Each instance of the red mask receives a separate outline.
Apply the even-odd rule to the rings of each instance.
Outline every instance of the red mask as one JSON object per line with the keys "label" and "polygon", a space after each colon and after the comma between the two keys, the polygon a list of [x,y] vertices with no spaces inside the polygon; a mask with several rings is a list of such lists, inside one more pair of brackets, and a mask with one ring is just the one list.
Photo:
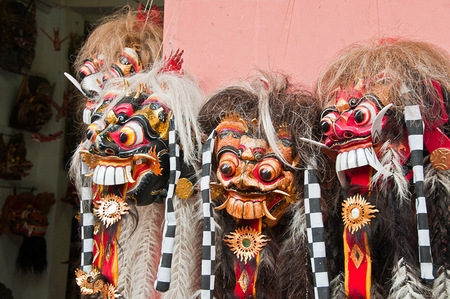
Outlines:
{"label": "red mask", "polygon": [[367,89],[367,85],[360,81],[356,86],[352,85],[344,90],[341,86],[332,96],[327,108],[323,111],[320,123],[321,130],[324,135],[323,143],[331,149],[338,151],[336,162],[336,170],[343,185],[347,185],[342,172],[367,165],[370,165],[378,171],[383,171],[381,165],[376,156],[377,151],[376,146],[382,130],[385,127],[387,120],[385,113],[390,106],[384,106],[385,100],[384,94],[378,95]]}

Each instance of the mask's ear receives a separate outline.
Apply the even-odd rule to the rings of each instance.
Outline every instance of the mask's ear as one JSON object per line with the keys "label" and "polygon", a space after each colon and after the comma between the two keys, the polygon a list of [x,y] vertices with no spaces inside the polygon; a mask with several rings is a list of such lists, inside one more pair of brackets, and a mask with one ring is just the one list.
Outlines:
{"label": "mask's ear", "polygon": [[213,298],[215,271],[215,223],[213,215],[213,211],[211,206],[210,189],[209,190],[212,159],[216,134],[216,131],[214,130],[203,145],[202,156],[202,172],[201,185],[200,187],[202,195],[202,203],[204,219],[203,230],[202,253],[201,287],[201,299]]}
{"label": "mask's ear", "polygon": [[417,104],[410,106],[406,106],[404,110],[406,126],[408,133],[408,139],[411,152],[410,156],[413,172],[413,180],[415,185],[416,201],[416,210],[418,234],[419,254],[419,258],[421,273],[421,277],[424,279],[434,279],[433,274],[433,269],[428,222],[426,199],[425,199],[423,187],[424,174],[423,167],[423,159],[424,125],[421,114],[420,108]]}

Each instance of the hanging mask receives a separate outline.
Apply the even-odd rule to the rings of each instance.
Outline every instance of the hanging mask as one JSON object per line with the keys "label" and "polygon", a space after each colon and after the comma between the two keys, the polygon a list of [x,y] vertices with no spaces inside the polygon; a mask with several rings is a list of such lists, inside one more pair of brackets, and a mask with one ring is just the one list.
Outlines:
{"label": "hanging mask", "polygon": [[17,73],[22,73],[30,69],[35,55],[36,35],[36,5],[35,1],[26,1],[6,0],[1,2],[0,7],[0,28],[1,32],[0,37],[0,66],[6,70]]}
{"label": "hanging mask", "polygon": [[[270,227],[275,225],[286,211],[289,205],[296,202],[296,194],[293,185],[293,174],[276,155],[265,139],[258,136],[257,127],[254,122],[246,121],[237,114],[230,117],[225,117],[217,128],[217,147],[215,152],[218,162],[217,177],[220,185],[223,190],[224,203],[217,209],[224,208],[234,218],[251,220],[264,218],[263,222]],[[294,164],[292,137],[285,128],[280,128],[277,132],[277,137],[279,141],[277,145],[284,158],[290,165]]]}
{"label": "hanging mask", "polygon": [[[334,245],[340,239],[341,244],[333,259],[343,259],[342,268],[336,264],[332,271],[338,287],[346,291],[342,296],[367,298],[371,296],[396,297],[405,295],[402,290],[406,288],[427,297],[433,296],[422,280],[432,280],[435,263],[440,267],[437,273],[445,273],[449,266],[440,262],[444,254],[441,246],[448,243],[447,229],[437,224],[448,218],[448,213],[439,209],[448,202],[448,192],[442,192],[439,186],[447,181],[450,165],[447,161],[450,145],[448,135],[447,92],[450,75],[448,71],[449,63],[447,55],[434,46],[426,43],[405,40],[383,39],[372,45],[356,45],[341,55],[327,70],[324,76],[319,79],[319,89],[325,107],[320,122],[325,150],[335,161],[337,175],[343,189],[342,198],[329,203],[329,235]],[[441,282],[449,281],[442,277]],[[382,248],[390,248],[388,252]]]}
{"label": "hanging mask", "polygon": [[29,174],[27,171],[31,169],[33,165],[30,161],[26,160],[27,151],[25,142],[24,137],[22,133],[18,133],[11,136],[7,147],[3,143],[3,135],[1,141],[3,150],[2,154],[3,154],[2,158],[1,165],[0,177],[4,179],[10,179],[19,180]]}
{"label": "hanging mask", "polygon": [[83,113],[83,121],[87,124],[91,123],[90,118],[94,108],[97,104],[96,101],[103,88],[104,85],[108,79],[112,78],[127,77],[141,71],[142,69],[142,64],[139,52],[141,47],[138,45],[133,45],[130,47],[126,47],[120,57],[112,65],[108,73],[100,72],[104,64],[104,56],[100,55],[95,58],[87,58],[79,71],[80,83],[77,82],[75,78],[66,73],[65,74],[68,79],[79,88],[79,89],[87,98],[86,106]]}
{"label": "hanging mask", "polygon": [[11,114],[10,122],[12,127],[26,130],[32,132],[37,132],[41,130],[44,125],[48,123],[52,116],[52,112],[51,108],[53,103],[52,99],[54,88],[50,84],[48,80],[44,78],[36,76],[30,76],[26,75],[23,79],[19,92],[16,99],[16,103]]}
{"label": "hanging mask", "polygon": [[0,233],[4,231],[17,235],[23,236],[24,240],[19,251],[16,263],[20,270],[26,272],[42,273],[45,269],[47,265],[46,252],[46,243],[44,237],[48,224],[47,216],[51,207],[55,202],[54,195],[49,193],[43,193],[36,195],[29,193],[23,193],[17,196],[8,196],[2,209],[2,214],[0,218]]}
{"label": "hanging mask", "polygon": [[[344,187],[348,185],[345,172],[358,167],[369,165],[389,177],[389,172],[384,170],[377,157],[377,152],[374,148],[381,136],[381,132],[387,121],[384,113],[393,105],[381,100],[385,98],[385,94],[378,95],[367,90],[367,86],[363,82],[363,80],[359,80],[357,85],[344,90],[340,87],[332,97],[326,108],[322,113],[320,124],[320,128],[324,137],[324,144],[330,149],[338,152],[336,160],[336,171],[341,182]],[[383,102],[388,105],[384,106]]]}
{"label": "hanging mask", "polygon": [[157,98],[145,93],[134,93],[117,101],[103,120],[101,113],[116,95],[106,95],[107,100],[98,108],[94,112],[91,125],[87,129],[87,138],[92,144],[88,151],[83,153],[84,159],[93,171],[93,182],[98,188],[100,193],[112,197],[119,197],[133,202],[138,205],[150,204],[155,201],[161,203],[166,194],[169,158],[168,153],[168,128],[171,111]]}
{"label": "hanging mask", "polygon": [[[107,279],[103,286],[111,284],[114,291],[118,281],[118,243],[122,217],[130,212],[130,204],[141,206],[155,203],[163,203],[167,195],[169,176],[169,123],[172,113],[158,97],[151,96],[148,92],[133,92],[126,95],[118,95],[116,91],[105,94],[103,101],[93,111],[91,125],[87,128],[85,145],[86,149],[79,151],[86,167],[85,180],[92,179],[92,187],[86,189],[86,199],[81,201],[87,206],[83,211],[92,208],[88,203],[93,199],[93,213],[99,222],[82,223],[96,229],[93,236],[94,248],[87,251],[93,250],[92,271],[102,268],[101,272]],[[78,272],[79,279],[85,275],[94,275],[87,272]]]}
{"label": "hanging mask", "polygon": [[[203,148],[203,172],[202,187],[203,203],[207,202],[209,193],[215,205],[215,216],[219,229],[216,246],[220,248],[217,252],[216,281],[215,297],[228,298],[291,297],[283,278],[291,269],[296,268],[300,276],[309,277],[311,269],[307,258],[301,262],[299,258],[308,256],[306,235],[302,220],[293,220],[293,214],[305,220],[302,196],[303,178],[300,165],[309,158],[299,155],[308,152],[308,148],[298,138],[308,135],[313,119],[301,113],[307,111],[312,116],[318,114],[318,109],[313,98],[303,91],[294,87],[285,76],[277,74],[264,74],[253,81],[229,86],[214,92],[208,99],[200,112],[199,121],[205,133],[211,134]],[[312,282],[303,280],[293,284],[298,296],[305,297],[312,293]],[[302,265],[300,270],[292,260],[299,261]],[[209,285],[208,294],[212,294],[213,285]],[[271,262],[276,260],[280,267],[275,267]],[[294,145],[303,145],[300,152]],[[209,253],[209,248],[203,248],[205,252]],[[206,290],[208,286],[202,285],[202,289]]]}
{"label": "hanging mask", "polygon": [[[109,79],[101,100],[93,109],[85,140],[79,147],[72,168],[79,181],[81,189],[81,210],[82,242],[81,269],[77,272],[78,282],[84,293],[99,292],[99,288],[84,282],[91,277],[97,277],[96,273],[100,273],[99,279],[103,280],[103,285],[111,289],[108,293],[118,291],[126,296],[136,288],[137,281],[130,283],[121,281],[123,273],[135,272],[137,266],[125,263],[130,257],[139,259],[142,263],[155,265],[144,269],[152,279],[143,291],[151,297],[157,291],[170,293],[171,271],[175,232],[184,231],[196,231],[199,214],[193,215],[192,210],[196,209],[194,190],[196,179],[193,167],[197,157],[195,151],[199,142],[194,118],[197,114],[195,102],[200,98],[198,86],[189,78],[182,75],[179,69],[166,74],[167,65],[172,65],[181,58],[171,56],[167,61],[159,64],[158,68],[132,76],[126,80]],[[184,243],[197,242],[197,233],[191,233],[187,236],[177,233]],[[135,246],[128,240],[141,237],[147,241]],[[179,207],[183,211],[182,215],[174,213]],[[189,265],[197,260],[183,261]],[[190,228],[178,228],[179,223]],[[178,253],[184,255],[184,249],[179,249]],[[161,259],[158,270],[156,259]],[[174,290],[183,286],[175,284]]]}
{"label": "hanging mask", "polygon": [[139,52],[140,50],[140,45],[133,45],[130,47],[126,47],[117,60],[112,65],[108,73],[100,72],[104,64],[104,55],[99,55],[98,57],[86,59],[79,71],[79,75],[81,79],[81,87],[82,91],[86,96],[87,98],[92,100],[97,98],[103,88],[103,84],[109,79],[112,78],[127,77],[141,71],[142,69],[142,65]]}
{"label": "hanging mask", "polygon": [[103,88],[106,81],[112,78],[125,77],[141,72],[144,68],[149,69],[161,55],[160,49],[162,41],[162,28],[161,15],[155,7],[145,11],[140,8],[135,11],[124,9],[111,16],[109,16],[93,31],[80,51],[77,58],[77,65],[80,82],[69,74],[65,73],[66,77],[74,84],[87,99],[86,106],[83,115],[83,120],[86,124],[90,124],[91,113],[97,103],[99,95]]}

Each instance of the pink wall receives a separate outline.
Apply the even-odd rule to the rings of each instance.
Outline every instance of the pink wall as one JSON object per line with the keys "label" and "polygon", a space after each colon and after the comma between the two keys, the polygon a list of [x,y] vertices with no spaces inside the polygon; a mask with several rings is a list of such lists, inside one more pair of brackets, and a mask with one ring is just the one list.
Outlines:
{"label": "pink wall", "polygon": [[425,1],[421,0],[327,0],[298,0],[165,0],[165,53],[179,48],[184,49],[185,69],[195,75],[206,92],[210,92],[216,88],[236,79],[250,75],[258,68],[266,70],[280,70],[292,76],[293,80],[311,88],[320,72],[339,50],[353,43],[376,37],[393,36],[407,37],[430,42],[440,46],[450,52],[450,1],[446,0]]}

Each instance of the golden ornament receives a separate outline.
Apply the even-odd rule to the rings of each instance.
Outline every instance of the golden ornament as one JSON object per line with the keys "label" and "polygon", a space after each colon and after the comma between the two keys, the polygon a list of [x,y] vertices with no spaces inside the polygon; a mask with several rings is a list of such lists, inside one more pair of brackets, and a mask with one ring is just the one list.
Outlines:
{"label": "golden ornament", "polygon": [[90,273],[86,273],[80,269],[78,267],[75,271],[76,278],[76,282],[79,287],[82,294],[87,295],[96,293],[102,290],[103,286],[103,281],[101,280],[96,280],[98,275],[100,275],[100,271],[97,268],[93,267]]}
{"label": "golden ornament", "polygon": [[118,121],[118,119],[115,113],[113,113],[115,112],[111,110],[107,113],[106,120],[109,124],[116,124]]}
{"label": "golden ornament", "polygon": [[355,195],[355,196],[347,198],[342,204],[342,215],[344,224],[346,229],[348,229],[351,233],[355,233],[357,231],[362,227],[370,223],[371,219],[376,216],[371,214],[379,212],[373,205],[368,204],[366,200],[359,194]]}
{"label": "golden ornament", "polygon": [[81,214],[82,213],[78,212],[77,213],[74,217],[77,221],[80,225],[81,223]]}
{"label": "golden ornament", "polygon": [[194,194],[194,187],[192,183],[186,178],[180,178],[177,183],[177,185],[175,191],[176,195],[181,198],[184,199],[186,199],[190,197]]}
{"label": "golden ornament", "polygon": [[446,148],[438,148],[432,152],[430,156],[430,161],[433,167],[438,170],[443,171],[450,169],[450,150]]}
{"label": "golden ornament", "polygon": [[249,276],[245,268],[241,275],[238,281],[239,285],[243,291],[245,293],[247,290],[249,283]]}
{"label": "golden ornament", "polygon": [[350,256],[354,264],[357,269],[359,268],[364,258],[364,255],[362,251],[357,244],[354,244],[353,248],[352,249],[351,254]]}
{"label": "golden ornament", "polygon": [[[99,163],[99,157],[91,154],[87,151],[86,150],[82,150],[81,152],[80,150],[80,154],[84,163],[89,167],[89,169],[93,170],[96,168]],[[89,177],[93,175],[93,172],[90,174],[84,175],[88,177]]]}
{"label": "golden ornament", "polygon": [[103,298],[108,299],[113,299],[122,297],[121,295],[117,293],[117,290],[115,286],[109,283],[105,283],[103,287]]}
{"label": "golden ornament", "polygon": [[229,235],[226,235],[224,240],[231,249],[231,250],[237,257],[241,262],[247,263],[247,261],[255,257],[259,252],[266,244],[270,240],[265,238],[267,237],[256,230],[249,227],[242,227],[237,229]]}
{"label": "golden ornament", "polygon": [[100,199],[100,201],[94,203],[94,213],[101,221],[106,228],[120,220],[122,215],[126,214],[130,207],[126,203],[122,197],[111,194]]}

